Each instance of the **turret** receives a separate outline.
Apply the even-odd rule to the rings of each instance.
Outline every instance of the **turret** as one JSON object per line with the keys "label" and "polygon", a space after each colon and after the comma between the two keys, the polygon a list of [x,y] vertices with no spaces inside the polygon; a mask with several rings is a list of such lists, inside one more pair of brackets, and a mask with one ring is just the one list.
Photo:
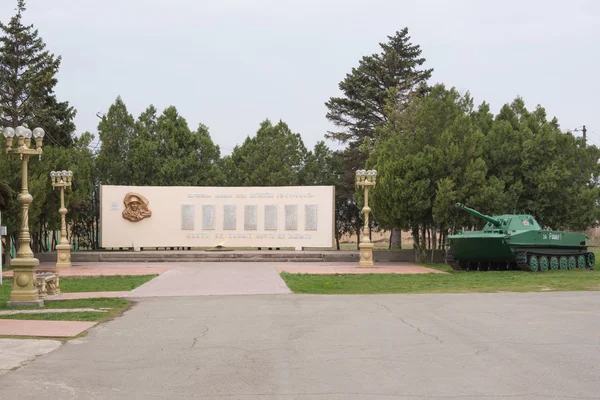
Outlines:
{"label": "turret", "polygon": [[455,207],[463,210],[474,216],[481,218],[490,223],[496,227],[501,227],[501,221],[500,221],[489,216],[483,214],[462,204],[463,203],[456,203]]}

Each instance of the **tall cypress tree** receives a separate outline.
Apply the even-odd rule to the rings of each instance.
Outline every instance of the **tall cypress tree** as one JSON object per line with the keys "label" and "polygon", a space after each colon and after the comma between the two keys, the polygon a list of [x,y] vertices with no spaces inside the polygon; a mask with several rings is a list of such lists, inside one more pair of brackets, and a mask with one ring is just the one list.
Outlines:
{"label": "tall cypress tree", "polygon": [[41,126],[46,130],[48,145],[69,146],[72,142],[72,137],[75,127],[73,121],[76,111],[66,102],[59,102],[54,93],[54,88],[57,83],[56,75],[60,65],[61,57],[56,57],[47,50],[44,42],[32,25],[24,25],[22,21],[23,14],[26,9],[24,0],[17,0],[16,13],[7,24],[0,22],[0,81],[0,126],[16,126],[26,124],[30,127]]}

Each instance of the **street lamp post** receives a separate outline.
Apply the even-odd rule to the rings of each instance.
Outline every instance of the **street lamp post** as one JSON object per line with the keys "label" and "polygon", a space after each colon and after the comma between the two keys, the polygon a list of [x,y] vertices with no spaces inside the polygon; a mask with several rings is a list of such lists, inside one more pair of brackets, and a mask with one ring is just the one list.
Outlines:
{"label": "street lamp post", "polygon": [[364,206],[362,210],[364,217],[363,237],[359,245],[360,251],[360,256],[359,267],[371,267],[374,265],[373,260],[373,244],[369,238],[369,214],[371,210],[368,205],[368,199],[369,189],[375,188],[377,172],[376,170],[356,170],[356,187],[364,189]]}
{"label": "street lamp post", "polygon": [[61,215],[61,225],[59,243],[56,247],[57,251],[57,259],[56,268],[59,269],[71,267],[71,253],[70,255],[71,246],[67,238],[66,218],[67,210],[64,203],[64,192],[66,188],[70,188],[72,184],[72,179],[73,175],[72,171],[53,171],[50,173],[53,188],[59,188],[61,204],[59,211]]}
{"label": "street lamp post", "polygon": [[[41,160],[42,152],[42,141],[45,133],[43,129],[38,127],[32,131],[24,126],[20,126],[15,129],[9,127],[3,128],[3,134],[6,139],[6,154],[20,155],[22,174],[22,187],[17,199],[22,207],[21,223],[18,240],[18,249],[15,258],[11,260],[10,264],[14,271],[12,291],[8,302],[8,306],[15,306],[34,305],[43,306],[43,300],[39,298],[38,290],[35,284],[35,269],[39,264],[39,260],[35,258],[30,245],[31,240],[28,221],[28,210],[34,199],[28,191],[28,161],[30,156],[38,155]],[[35,149],[30,147],[32,135],[35,140]],[[13,140],[16,134],[17,140],[17,147],[13,149]]]}

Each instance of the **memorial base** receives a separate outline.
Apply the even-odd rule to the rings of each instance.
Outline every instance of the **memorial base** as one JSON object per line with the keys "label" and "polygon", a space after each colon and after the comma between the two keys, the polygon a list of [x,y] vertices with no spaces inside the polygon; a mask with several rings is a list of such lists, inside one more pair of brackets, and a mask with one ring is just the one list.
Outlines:
{"label": "memorial base", "polygon": [[13,285],[10,297],[7,305],[11,307],[18,306],[43,306],[44,302],[39,297],[39,293],[36,284],[35,273],[35,269],[39,264],[39,260],[32,258],[16,258],[11,260],[10,264],[14,272],[13,279]]}
{"label": "memorial base", "polygon": [[372,252],[374,245],[370,242],[361,242],[359,245],[360,252],[360,256],[359,267],[370,267],[374,266],[373,259],[373,252]]}
{"label": "memorial base", "polygon": [[56,246],[57,252],[57,258],[56,269],[62,269],[71,267],[71,253],[70,255],[71,248],[71,244],[60,244]]}

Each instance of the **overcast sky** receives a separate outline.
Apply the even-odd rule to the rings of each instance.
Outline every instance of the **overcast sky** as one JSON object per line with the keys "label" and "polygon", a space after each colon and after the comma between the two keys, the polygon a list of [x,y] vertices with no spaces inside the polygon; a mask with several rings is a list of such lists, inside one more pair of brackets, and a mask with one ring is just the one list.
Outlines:
{"label": "overcast sky", "polygon": [[[489,1],[320,0],[289,1],[285,0],[28,0],[24,21],[35,25],[50,51],[63,57],[56,91],[60,100],[66,100],[77,109],[77,132],[97,132],[97,112],[105,112],[119,94],[135,118],[151,103],[161,110],[174,104],[193,130],[201,122],[208,126],[213,139],[226,155],[249,135],[254,135],[261,120],[286,121],[292,130],[302,134],[306,146],[312,148],[332,126],[326,119],[325,100],[339,95],[338,84],[363,55],[379,52],[378,42],[407,26],[413,42],[420,45],[428,68],[435,68],[431,83],[442,82],[463,92],[470,91],[477,103],[488,101],[494,111],[521,95],[530,109],[539,104],[546,108],[549,117],[556,116],[563,130],[588,126],[590,141],[600,143],[600,1],[551,0]],[[16,0],[0,0],[0,19],[6,23],[14,11]]]}

